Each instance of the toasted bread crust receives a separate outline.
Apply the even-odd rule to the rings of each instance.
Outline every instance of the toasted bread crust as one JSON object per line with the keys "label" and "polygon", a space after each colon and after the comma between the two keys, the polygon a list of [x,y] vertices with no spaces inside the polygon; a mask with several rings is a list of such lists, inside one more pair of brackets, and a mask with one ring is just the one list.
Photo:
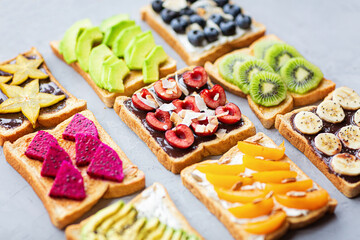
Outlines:
{"label": "toasted bread crust", "polygon": [[[224,224],[234,238],[238,240],[243,239],[248,239],[249,235],[240,225],[231,221],[232,214],[227,210],[217,201],[208,196],[206,190],[200,187],[191,175],[191,174],[195,169],[197,165],[193,165],[181,171],[181,178],[183,183],[209,210],[211,212]],[[330,198],[328,205],[320,209],[311,212],[307,215],[298,217],[288,217],[286,222],[281,228],[270,234],[265,235],[265,239],[277,239],[282,236],[290,229],[300,228],[310,224],[323,216],[326,212],[332,213],[334,210],[337,204],[336,200]],[[263,133],[260,132],[246,140],[249,141],[255,141],[259,143],[275,144],[272,140]],[[283,159],[291,164],[292,170],[305,177],[308,177],[299,167],[286,156]],[[240,150],[235,146],[223,155],[220,159],[235,155]],[[256,140],[260,138],[260,141]]]}
{"label": "toasted bread crust", "polygon": [[[80,113],[94,122],[99,133],[99,137],[101,141],[110,146],[116,151],[123,162],[125,177],[122,183],[118,183],[94,179],[90,178],[86,173],[86,166],[79,169],[82,173],[85,185],[87,197],[82,201],[78,201],[66,199],[50,198],[48,194],[53,183],[53,179],[45,177],[41,177],[40,173],[42,165],[40,161],[27,158],[24,153],[31,142],[36,133],[34,133],[24,136],[13,143],[6,142],[4,146],[4,154],[7,161],[12,167],[20,173],[23,177],[32,187],[43,203],[48,212],[52,222],[57,228],[62,228],[71,223],[81,216],[103,197],[119,197],[133,193],[141,189],[145,186],[145,180],[144,173],[136,168],[126,156],[96,120],[94,116],[90,111],[87,110]],[[47,131],[57,139],[59,143],[68,153],[73,161],[75,158],[75,142],[67,141],[62,139],[62,134],[72,118],[69,118],[52,130]]]}
{"label": "toasted bread crust", "polygon": [[[97,86],[95,82],[91,78],[90,74],[82,70],[78,62],[73,63],[69,64],[74,70],[80,74],[93,89],[98,96],[104,103],[107,107],[112,108],[116,97],[121,96],[131,96],[134,92],[140,88],[144,87],[146,85],[143,81],[143,76],[141,70],[132,70],[128,76],[124,80],[124,92],[120,93],[110,92]],[[168,56],[168,60],[160,66],[159,70],[159,74],[160,78],[165,76],[175,71],[176,69],[176,61]],[[62,60],[66,63],[63,57],[59,51],[59,41],[51,41],[50,44],[51,48],[56,56]]]}
{"label": "toasted bread crust", "polygon": [[195,54],[189,53],[186,49],[176,37],[169,33],[162,23],[157,20],[155,14],[150,5],[141,8],[141,18],[145,21],[165,40],[181,57],[188,65],[199,65],[203,66],[207,60],[208,61],[212,62],[218,58],[234,49],[248,46],[257,39],[264,35],[266,30],[265,26],[260,23],[253,21],[252,25],[254,25],[258,28],[258,32],[247,33],[239,38],[225,44],[220,45],[211,49],[200,54]]}

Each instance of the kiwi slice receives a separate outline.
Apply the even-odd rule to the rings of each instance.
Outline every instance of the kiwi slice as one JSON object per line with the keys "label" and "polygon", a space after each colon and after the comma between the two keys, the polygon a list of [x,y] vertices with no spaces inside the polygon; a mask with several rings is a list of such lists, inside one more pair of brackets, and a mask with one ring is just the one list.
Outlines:
{"label": "kiwi slice", "polygon": [[264,59],[266,51],[275,44],[280,43],[282,43],[278,40],[270,39],[267,39],[260,41],[254,44],[253,48],[254,54],[255,57],[259,59]]}
{"label": "kiwi slice", "polygon": [[279,105],[286,97],[286,85],[279,75],[275,73],[263,71],[253,76],[250,85],[250,95],[253,101],[258,104],[267,107]]}
{"label": "kiwi slice", "polygon": [[319,68],[313,64],[306,60],[302,58],[294,58],[290,60],[281,68],[280,73],[281,76],[284,80],[289,90],[289,91],[300,94],[303,94],[317,87],[323,78],[323,74]]}
{"label": "kiwi slice", "polygon": [[273,71],[273,70],[264,60],[258,59],[252,59],[246,61],[242,63],[237,62],[234,67],[233,77],[234,79],[234,84],[238,86],[245,94],[249,94],[249,88],[252,77],[254,75],[262,71],[274,72]]}
{"label": "kiwi slice", "polygon": [[277,73],[283,65],[289,60],[292,58],[298,57],[302,57],[301,55],[294,47],[284,43],[278,43],[280,44],[275,44],[270,47],[265,53],[264,59]]}
{"label": "kiwi slice", "polygon": [[233,53],[235,54],[228,55],[223,58],[219,63],[218,68],[220,75],[227,81],[231,83],[234,83],[233,72],[233,70],[235,63],[240,62],[240,63],[253,58],[254,57],[241,53]]}

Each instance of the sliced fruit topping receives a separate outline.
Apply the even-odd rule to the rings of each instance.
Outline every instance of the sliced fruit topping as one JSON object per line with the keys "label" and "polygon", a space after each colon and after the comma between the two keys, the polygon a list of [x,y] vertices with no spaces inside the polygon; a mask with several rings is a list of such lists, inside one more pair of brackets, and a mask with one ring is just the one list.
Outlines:
{"label": "sliced fruit topping", "polygon": [[50,191],[49,196],[53,197],[62,198],[66,198],[76,200],[83,200],[86,196],[83,178],[79,170],[76,169],[71,163],[64,161],[61,166],[57,174],[54,182]]}
{"label": "sliced fruit topping", "polygon": [[347,87],[342,87],[335,89],[335,91],[333,93],[333,100],[339,103],[344,109],[349,110],[356,110],[360,108],[360,97],[354,90]]}
{"label": "sliced fruit topping", "polygon": [[65,150],[56,143],[51,143],[47,153],[44,159],[44,160],[41,171],[41,176],[54,177],[56,177],[57,174],[63,161],[68,161],[71,165],[71,161],[70,157]]}
{"label": "sliced fruit topping", "polygon": [[342,142],[345,146],[351,149],[360,149],[360,127],[352,125],[347,125],[349,126],[342,127],[338,133],[338,136]]}
{"label": "sliced fruit topping", "polygon": [[279,43],[271,46],[265,53],[264,59],[275,71],[279,71],[282,66],[288,61],[292,58],[298,57],[302,57],[301,55],[294,47],[284,43]]}
{"label": "sliced fruit topping", "polygon": [[243,141],[239,141],[237,146],[239,150],[243,153],[247,155],[253,156],[257,156],[265,158],[265,159],[278,160],[282,159],[285,153],[285,151],[284,142],[275,148],[262,146],[255,143],[252,143]]}
{"label": "sliced fruit topping", "polygon": [[208,76],[204,68],[200,66],[196,66],[192,71],[185,72],[182,76],[185,83],[187,85],[191,87],[196,88],[198,89],[202,87],[207,83],[208,77]]}
{"label": "sliced fruit topping", "polygon": [[212,135],[217,131],[219,123],[216,117],[214,116],[210,116],[208,117],[207,117],[203,120],[193,119],[191,125],[196,135],[201,136],[208,136]]}
{"label": "sliced fruit topping", "polygon": [[214,174],[210,173],[206,173],[206,178],[213,186],[221,188],[230,189],[234,187],[234,185],[241,183],[241,185],[250,185],[254,182],[252,178],[246,177],[234,176],[228,175]]}
{"label": "sliced fruit topping", "polygon": [[243,165],[229,165],[225,164],[209,163],[203,163],[196,166],[196,169],[203,173],[210,174],[229,175],[239,175],[239,174],[244,172],[245,170],[245,166]]}
{"label": "sliced fruit topping", "polygon": [[344,120],[345,116],[344,110],[343,109],[339,103],[331,100],[324,100],[317,108],[316,113],[319,117],[325,121],[329,122],[334,123],[342,122]]}
{"label": "sliced fruit topping", "polygon": [[0,83],[0,88],[4,94],[9,98],[0,104],[0,113],[11,113],[22,112],[27,119],[31,122],[34,128],[41,108],[48,107],[53,105],[65,99],[66,95],[56,95],[45,93],[39,93],[39,80],[34,80],[29,83],[23,88],[18,86],[11,86],[6,84]]}
{"label": "sliced fruit topping", "polygon": [[189,127],[185,125],[181,124],[180,124],[173,129],[169,130],[166,131],[165,136],[166,139],[169,144],[174,147],[184,149],[189,147],[193,144],[194,140],[194,136],[193,133]]}
{"label": "sliced fruit topping", "polygon": [[180,97],[182,94],[182,92],[178,86],[175,79],[171,78],[167,79],[165,79],[157,81],[154,85],[154,88],[158,96],[162,99],[166,101],[171,101],[180,98]]}
{"label": "sliced fruit topping", "polygon": [[177,108],[173,111],[177,113],[178,113],[182,110],[190,110],[196,112],[200,112],[199,108],[198,108],[196,103],[195,98],[194,96],[188,96],[183,100],[177,99],[172,102],[172,104]]}
{"label": "sliced fruit topping", "polygon": [[321,133],[317,135],[314,140],[315,146],[317,149],[327,155],[331,156],[336,154],[340,152],[342,148],[342,146],[341,141],[337,138],[335,134],[329,133]]}
{"label": "sliced fruit topping", "polygon": [[165,131],[169,130],[172,126],[172,123],[170,119],[170,115],[169,112],[166,112],[159,109],[158,109],[154,112],[156,113],[150,112],[148,112],[146,116],[146,120],[149,125],[154,129],[158,131]]}
{"label": "sliced fruit topping", "polygon": [[143,68],[142,70],[144,79],[144,83],[151,83],[156,81],[159,80],[159,66],[163,63],[168,59],[168,55],[165,52],[162,46],[155,46],[151,51],[146,57],[144,61]]}
{"label": "sliced fruit topping", "polygon": [[326,190],[322,189],[321,189],[309,192],[289,192],[286,194],[276,194],[275,197],[276,201],[282,205],[289,208],[315,210],[325,206],[328,202],[329,200],[329,196]]}
{"label": "sliced fruit topping", "polygon": [[331,161],[331,166],[333,170],[337,173],[350,176],[355,176],[360,175],[360,160],[355,157],[354,155],[346,153],[342,153],[334,156]]}
{"label": "sliced fruit topping", "polygon": [[228,103],[224,106],[220,106],[216,108],[215,113],[219,121],[224,123],[227,124],[234,124],[240,121],[241,119],[241,112],[238,106],[232,103]]}
{"label": "sliced fruit topping", "polygon": [[253,234],[262,235],[271,233],[275,231],[281,227],[284,223],[286,220],[286,213],[282,211],[280,211],[270,216],[267,220],[263,221],[247,223],[244,227],[245,231],[246,231]]}
{"label": "sliced fruit topping", "polygon": [[36,59],[28,59],[22,55],[18,55],[16,59],[16,63],[14,64],[10,64],[0,65],[0,70],[9,73],[13,74],[13,79],[11,83],[11,85],[19,85],[25,81],[29,78],[38,79],[45,79],[49,76],[37,68],[43,63],[43,59],[42,58]]}
{"label": "sliced fruit topping", "polygon": [[204,100],[207,106],[212,109],[216,109],[217,107],[222,106],[226,103],[226,95],[224,90],[221,86],[216,84],[210,90],[208,89],[203,89],[200,93],[201,96]]}
{"label": "sliced fruit topping", "polygon": [[75,139],[76,159],[76,165],[79,166],[84,166],[89,164],[93,158],[94,154],[101,143],[101,142],[98,138],[91,135],[86,134],[82,133],[78,133],[75,135]]}
{"label": "sliced fruit topping", "polygon": [[315,114],[311,112],[307,111],[301,111],[296,114],[296,115],[293,121],[294,124],[297,129],[301,132],[305,134],[315,134],[319,132],[323,127],[323,123],[321,119]]}
{"label": "sliced fruit topping", "polygon": [[94,178],[98,178],[118,182],[122,182],[124,175],[122,166],[122,162],[116,151],[110,147],[103,143],[101,143],[97,149],[89,166],[87,170],[88,175]]}
{"label": "sliced fruit topping", "polygon": [[274,193],[281,194],[286,194],[287,192],[294,191],[305,191],[312,188],[313,186],[313,182],[311,179],[308,179],[299,181],[294,182],[284,183],[283,184],[271,183],[266,184],[265,190],[269,191],[273,191]]}
{"label": "sliced fruit topping", "polygon": [[274,205],[273,198],[267,198],[269,199],[265,199],[258,202],[248,203],[241,206],[229,208],[228,210],[237,218],[254,218],[270,214],[272,212]]}
{"label": "sliced fruit topping", "polygon": [[265,40],[258,41],[254,44],[253,48],[254,56],[259,59],[264,59],[265,54],[267,50],[275,44],[280,43],[282,43],[278,40],[270,39],[263,39]]}
{"label": "sliced fruit topping", "polygon": [[75,141],[75,137],[77,133],[82,133],[86,135],[90,135],[94,137],[98,138],[98,132],[96,127],[94,123],[93,122],[82,115],[78,113],[74,115],[74,116],[69,124],[66,128],[62,135],[64,139],[72,141]]}
{"label": "sliced fruit topping", "polygon": [[234,53],[236,54],[231,54],[227,55],[220,60],[218,67],[219,72],[222,78],[231,83],[234,83],[234,78],[233,74],[234,70],[234,66],[238,63],[241,65],[241,63],[246,62],[244,61],[254,58],[250,56],[240,53]]}
{"label": "sliced fruit topping", "polygon": [[13,76],[0,76],[0,83],[7,83],[12,77]]}
{"label": "sliced fruit topping", "polygon": [[141,109],[139,110],[150,111],[156,109],[158,106],[154,98],[151,94],[147,89],[143,89],[139,92],[141,93],[135,93],[132,97],[132,102],[136,108]]}
{"label": "sliced fruit topping", "polygon": [[268,192],[266,191],[256,189],[254,190],[243,190],[239,191],[227,190],[228,189],[214,187],[214,188],[217,193],[219,198],[233,203],[237,202],[239,203],[243,203],[243,204],[252,202],[257,199],[264,198],[265,198]]}
{"label": "sliced fruit topping", "polygon": [[360,126],[360,110],[357,110],[354,115],[352,121],[353,119],[354,124],[357,124],[355,125]]}
{"label": "sliced fruit topping", "polygon": [[259,159],[249,155],[244,155],[243,158],[243,165],[247,168],[251,169],[255,171],[273,171],[282,170],[286,171],[290,170],[290,164],[287,162],[276,161],[266,160]]}
{"label": "sliced fruit topping", "polygon": [[28,158],[35,159],[42,161],[44,160],[47,153],[52,143],[56,145],[58,145],[57,139],[47,132],[43,131],[39,131],[35,136],[28,147],[25,152],[25,154]]}
{"label": "sliced fruit topping", "polygon": [[279,170],[281,171],[269,171],[257,172],[252,174],[254,180],[259,182],[266,183],[284,183],[294,181],[296,181],[297,173],[298,172],[292,171],[285,171]]}

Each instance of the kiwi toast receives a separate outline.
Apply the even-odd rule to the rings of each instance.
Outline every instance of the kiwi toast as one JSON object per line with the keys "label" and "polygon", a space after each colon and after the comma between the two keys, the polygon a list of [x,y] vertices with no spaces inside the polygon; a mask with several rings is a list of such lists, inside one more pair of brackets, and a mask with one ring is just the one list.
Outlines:
{"label": "kiwi toast", "polygon": [[[277,165],[286,165],[296,177],[286,180],[282,179],[275,180],[274,176],[267,179],[258,176],[264,176],[271,172],[266,170],[265,164],[255,165],[248,169],[249,166],[245,166],[245,172],[240,177],[236,173],[233,169],[240,169],[238,164],[249,164],[245,160],[246,156],[239,146],[234,146],[218,160],[211,160],[196,164],[184,169],[181,173],[181,178],[183,183],[225,226],[233,237],[238,240],[243,239],[278,239],[291,229],[295,229],[302,228],[313,223],[322,217],[327,213],[333,213],[337,204],[336,200],[329,197],[328,193],[318,185],[310,180],[308,176],[292,161],[284,154],[284,147],[281,157],[273,163]],[[279,147],[272,140],[263,133],[257,133],[256,135],[249,138],[242,142],[242,146],[253,145],[257,148],[264,146],[271,150]],[[321,204],[317,205],[315,200],[313,203],[318,206],[311,208],[301,204],[301,199],[305,199],[314,193],[323,194],[324,198]],[[310,187],[312,191],[301,192],[305,190],[292,191],[290,185],[307,182],[310,184],[303,189]],[[289,199],[294,198],[300,204],[288,208],[289,204],[279,200],[282,196]],[[228,174],[226,180],[216,179],[216,177],[225,177],[218,174],[220,170],[224,174]],[[274,188],[270,186],[279,186],[284,185],[290,187],[286,189]],[[273,198],[282,203],[275,206],[271,203]],[[268,211],[261,212],[254,214],[259,210],[263,211],[269,202]],[[255,197],[259,192],[264,191],[262,197]],[[249,150],[245,154],[253,154],[255,150]],[[265,161],[251,156],[255,161]],[[244,198],[247,191],[249,199]],[[229,185],[232,181],[235,182],[234,186]],[[242,176],[242,180],[231,180],[236,178],[241,179]],[[281,221],[277,221],[281,215],[282,217]],[[237,176],[229,176],[235,173]],[[272,225],[271,229],[266,226]],[[260,203],[262,206],[255,206]],[[229,187],[225,188],[226,183]],[[270,193],[266,192],[271,189]],[[253,171],[256,167],[257,171]],[[249,210],[249,214],[245,213]]]}
{"label": "kiwi toast", "polygon": [[[59,228],[63,228],[80,217],[86,212],[102,198],[115,198],[131,194],[145,187],[145,178],[144,173],[133,164],[130,161],[121,149],[116,144],[96,120],[94,116],[88,109],[78,114],[92,121],[97,130],[100,141],[108,145],[115,151],[122,161],[122,164],[124,177],[122,182],[107,181],[89,177],[86,173],[86,167],[79,167],[85,186],[86,197],[82,201],[65,198],[55,198],[49,196],[49,192],[52,187],[54,180],[50,178],[41,176],[42,172],[42,163],[41,161],[28,158],[25,153],[36,134],[37,133],[31,133],[20,138],[13,143],[5,142],[4,147],[4,153],[6,160],[31,186],[43,203],[49,214],[51,220],[54,225]],[[74,117],[72,117],[57,125],[54,129],[45,131],[52,135],[57,141],[60,146],[68,153],[73,162],[76,154],[75,147],[75,142],[63,139],[63,133]]]}

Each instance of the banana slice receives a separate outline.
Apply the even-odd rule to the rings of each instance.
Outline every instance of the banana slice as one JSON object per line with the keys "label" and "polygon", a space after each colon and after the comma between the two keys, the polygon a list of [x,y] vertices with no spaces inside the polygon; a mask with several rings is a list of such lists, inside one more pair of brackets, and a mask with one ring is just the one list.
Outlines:
{"label": "banana slice", "polygon": [[357,126],[351,125],[347,125],[349,126],[342,127],[338,133],[338,136],[345,146],[352,149],[360,149],[360,128]]}
{"label": "banana slice", "polygon": [[354,124],[355,124],[360,127],[360,109],[356,111],[353,117],[353,120]]}
{"label": "banana slice", "polygon": [[337,88],[333,93],[333,100],[339,103],[344,109],[349,110],[356,110],[360,108],[360,97],[354,90],[347,87],[339,87],[341,88]]}
{"label": "banana slice", "polygon": [[345,116],[344,110],[343,109],[339,103],[334,101],[329,100],[325,100],[318,106],[316,112],[319,117],[324,120],[328,122],[335,123],[341,122],[344,120]]}
{"label": "banana slice", "polygon": [[319,132],[322,128],[323,127],[323,123],[321,119],[315,114],[311,112],[307,111],[299,111],[301,112],[297,113],[294,119],[294,124],[297,129],[301,132],[305,134],[315,134]]}
{"label": "banana slice", "polygon": [[317,149],[327,155],[331,156],[336,154],[340,152],[342,148],[341,141],[337,138],[335,134],[329,133],[321,133],[317,135],[314,140],[315,146]]}
{"label": "banana slice", "polygon": [[355,176],[360,175],[360,160],[355,157],[354,155],[346,153],[342,153],[334,156],[331,161],[331,165],[334,171],[340,174],[352,176]]}

